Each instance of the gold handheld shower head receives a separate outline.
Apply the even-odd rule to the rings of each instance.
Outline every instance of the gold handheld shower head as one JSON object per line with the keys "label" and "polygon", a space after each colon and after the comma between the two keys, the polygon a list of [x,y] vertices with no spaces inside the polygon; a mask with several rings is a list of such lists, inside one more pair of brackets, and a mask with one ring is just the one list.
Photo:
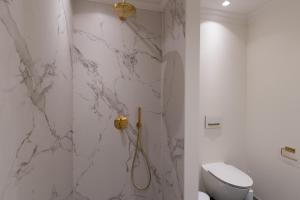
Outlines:
{"label": "gold handheld shower head", "polygon": [[135,14],[136,13],[136,9],[135,6],[129,3],[124,0],[121,2],[116,3],[113,5],[113,9],[121,21],[124,21],[129,17]]}

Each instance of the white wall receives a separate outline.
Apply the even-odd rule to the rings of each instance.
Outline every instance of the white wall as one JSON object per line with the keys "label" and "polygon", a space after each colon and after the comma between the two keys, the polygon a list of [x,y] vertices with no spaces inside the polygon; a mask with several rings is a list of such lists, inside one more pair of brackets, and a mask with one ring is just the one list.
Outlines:
{"label": "white wall", "polygon": [[262,200],[295,200],[300,198],[300,167],[299,163],[288,162],[280,158],[280,148],[287,145],[297,148],[299,153],[300,147],[300,119],[299,115],[300,111],[300,45],[300,27],[298,21],[300,17],[300,1],[296,0],[292,0],[285,2],[278,0],[274,0],[256,13],[251,19],[249,25],[248,49],[247,57],[248,61],[247,72],[247,134],[249,167],[251,171],[251,175],[254,179],[256,193]]}
{"label": "white wall", "polygon": [[[206,130],[202,127],[202,131],[200,135],[200,163],[219,161],[221,160],[234,164],[248,172],[254,180],[254,189],[257,196],[264,200],[292,200],[299,199],[300,193],[296,186],[300,184],[300,162],[292,162],[280,157],[280,147],[291,146],[298,150],[300,146],[299,126],[300,96],[299,88],[300,82],[300,59],[300,26],[294,24],[299,17],[300,1],[292,0],[285,4],[278,0],[274,0],[266,4],[250,16],[248,28],[240,25],[241,20],[236,20],[240,23],[232,23],[235,18],[225,13],[215,12],[210,20],[202,20],[201,24],[200,67],[200,87],[201,125],[204,126],[204,115],[211,115],[223,116],[223,127],[219,130]],[[209,11],[205,10],[206,18]],[[295,156],[299,158],[299,154]]]}
{"label": "white wall", "polygon": [[199,141],[198,137],[199,131],[199,123],[198,125],[199,117],[199,59],[200,25],[200,18],[199,14],[200,5],[200,1],[190,0],[186,0],[186,26],[185,61],[185,109],[184,116],[185,114],[184,133],[185,144],[184,155],[184,200],[197,200],[198,196],[198,183],[199,179],[198,172],[199,172],[198,165],[198,153],[197,149],[199,145]]}
{"label": "white wall", "polygon": [[[200,111],[200,122],[201,126],[200,139],[200,164],[212,162],[218,162],[223,161],[229,164],[232,164],[240,168],[245,169],[245,152],[243,147],[245,143],[240,141],[244,141],[245,125],[245,93],[246,47],[246,25],[235,21],[213,20],[213,15],[202,16],[200,32]],[[222,127],[219,129],[205,129],[204,125],[205,119],[205,115],[212,116],[217,116],[222,118]]]}

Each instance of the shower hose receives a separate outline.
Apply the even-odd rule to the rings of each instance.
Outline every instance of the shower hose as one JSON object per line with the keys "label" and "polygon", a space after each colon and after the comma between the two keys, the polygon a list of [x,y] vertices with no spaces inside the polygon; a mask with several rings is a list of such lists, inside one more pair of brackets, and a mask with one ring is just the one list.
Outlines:
{"label": "shower hose", "polygon": [[[135,146],[135,150],[131,168],[131,181],[133,186],[138,190],[147,190],[149,187],[151,183],[151,173],[150,164],[148,159],[146,153],[145,153],[141,143],[141,126],[142,128],[141,119],[141,109],[139,106],[138,111],[138,121],[136,125],[137,129],[137,133]],[[140,151],[141,154],[145,162],[148,176],[148,180],[146,184],[144,186],[140,186],[136,183],[134,178],[135,164],[136,163],[139,151]]]}

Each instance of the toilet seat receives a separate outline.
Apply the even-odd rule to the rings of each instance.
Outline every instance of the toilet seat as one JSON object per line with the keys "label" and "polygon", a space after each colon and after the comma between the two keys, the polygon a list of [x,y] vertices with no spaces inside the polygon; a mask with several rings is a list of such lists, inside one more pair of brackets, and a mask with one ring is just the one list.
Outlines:
{"label": "toilet seat", "polygon": [[246,174],[240,170],[230,165],[228,165],[224,163],[211,163],[213,164],[209,164],[203,165],[203,168],[219,180],[224,183],[237,188],[250,188],[253,184],[253,180]]}
{"label": "toilet seat", "polygon": [[198,200],[210,200],[210,198],[207,194],[202,192],[198,192]]}

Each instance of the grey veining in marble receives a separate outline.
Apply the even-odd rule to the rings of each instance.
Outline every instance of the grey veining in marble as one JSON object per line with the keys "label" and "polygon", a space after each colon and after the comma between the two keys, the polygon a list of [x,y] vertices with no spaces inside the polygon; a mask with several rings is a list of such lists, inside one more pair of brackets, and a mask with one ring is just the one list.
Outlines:
{"label": "grey veining in marble", "polygon": [[[11,1],[0,0],[0,39],[5,51],[0,51],[1,73],[0,103],[6,106],[0,117],[1,141],[5,140],[7,144],[1,143],[3,154],[0,169],[0,184],[1,200],[16,200],[20,198],[25,199],[62,199],[72,190],[71,173],[65,173],[72,165],[71,157],[73,152],[71,107],[67,105],[71,100],[71,65],[69,52],[65,53],[65,49],[69,49],[69,36],[66,32],[56,31],[58,27],[65,30],[69,29],[66,17],[61,20],[57,16],[66,16],[70,13],[64,13],[64,7],[70,5],[69,1],[58,0],[46,3],[29,0],[25,6],[21,0]],[[53,30],[53,34],[41,35],[45,27]],[[41,5],[41,10],[29,11],[32,5]],[[67,113],[62,119],[55,114],[56,111]],[[66,98],[60,104],[56,106],[56,98]],[[43,18],[44,10],[51,12],[48,18]],[[34,38],[41,39],[49,37],[40,44]],[[35,29],[30,29],[31,25],[35,25]],[[36,21],[31,19],[40,16]],[[53,9],[45,9],[51,5]],[[51,45],[52,41],[57,44]],[[26,15],[22,16],[23,11]],[[59,169],[54,170],[55,166]]]}
{"label": "grey veining in marble", "polygon": [[169,0],[165,8],[164,13],[165,27],[166,35],[170,34],[174,40],[179,40],[182,36],[185,37],[185,1],[183,0]]}
{"label": "grey veining in marble", "polygon": [[[146,21],[142,19],[161,20],[160,14],[151,12],[138,12],[137,16],[125,23],[120,22],[113,14],[110,7],[106,5],[77,1],[75,6],[74,21],[74,46],[73,50],[75,79],[74,95],[74,141],[76,148],[76,154],[74,163],[76,186],[76,192],[79,196],[83,196],[90,200],[96,199],[101,195],[102,199],[116,200],[139,199],[162,199],[161,180],[161,160],[156,156],[160,154],[161,146],[160,142],[161,106],[161,65],[162,58],[161,41],[161,24],[152,25],[152,21]],[[137,107],[142,105],[143,111],[143,143],[149,157],[153,179],[150,190],[143,192],[137,191],[132,187],[129,174],[135,146],[136,130],[135,126]],[[123,133],[119,133],[113,126],[113,120],[119,113],[129,116],[130,122],[128,128]],[[140,185],[145,182],[145,161],[139,157],[136,167],[136,176]],[[92,141],[87,148],[83,140]],[[89,133],[83,133],[84,127],[89,127]],[[102,139],[100,143],[96,142],[100,134]],[[94,189],[91,185],[100,185],[100,188]],[[89,13],[92,9],[96,11],[96,15]],[[80,113],[86,112],[84,119]],[[84,22],[89,20],[89,26]]]}
{"label": "grey veining in marble", "polygon": [[[77,1],[75,6],[74,25],[74,45],[73,50],[75,79],[74,94],[74,123],[75,163],[74,161],[76,194],[90,200],[96,199],[100,194],[105,199],[183,199],[183,165],[184,137],[183,133],[184,73],[184,2],[178,1],[170,1],[164,13],[164,19],[166,23],[165,34],[162,41],[162,31],[159,24],[154,28],[151,20],[158,21],[162,19],[157,13],[142,11],[138,12],[137,16],[124,23],[120,22],[112,13],[110,7],[100,4]],[[145,192],[139,192],[134,190],[130,182],[129,170],[131,166],[136,134],[135,123],[137,107],[141,105],[144,110],[145,114],[143,134],[143,143],[149,156],[153,176],[153,180],[150,190]],[[113,126],[112,121],[117,114],[123,114],[129,116],[130,121],[128,129],[120,136]],[[143,170],[143,160],[139,160],[137,167],[141,184],[146,176]],[[101,188],[93,189],[93,185],[100,185]],[[101,138],[101,142],[97,142],[97,138]],[[108,183],[104,180],[113,179]],[[89,127],[87,133],[84,127]],[[114,159],[107,159],[112,155]]]}
{"label": "grey veining in marble", "polygon": [[163,190],[165,195],[165,199],[183,199],[183,189],[184,185],[183,180],[184,154],[184,79],[185,39],[185,1],[181,0],[170,0],[167,4],[163,15],[164,23],[163,57],[163,64],[162,75],[163,79],[162,88],[162,123],[163,127],[162,132],[165,136],[163,142],[164,161],[162,171],[162,175],[164,178]]}
{"label": "grey veining in marble", "polygon": [[[119,21],[113,13],[109,5],[78,0],[72,1],[74,14],[72,16],[70,0],[26,0],[26,4],[21,0],[0,0],[0,138],[0,145],[2,154],[0,158],[0,200],[31,200],[35,199],[64,200],[177,200],[183,199],[183,165],[184,137],[183,132],[184,62],[184,2],[180,0],[170,0],[163,14],[139,9],[137,15],[126,22]],[[152,177],[151,189],[142,192],[134,189],[130,181],[130,170],[135,146],[137,109],[139,105],[143,108],[143,117],[142,142],[149,158]],[[128,128],[122,134],[113,127],[113,119],[119,114],[128,115],[130,122]],[[140,155],[135,166],[137,182],[142,185],[145,181],[145,163]]]}

